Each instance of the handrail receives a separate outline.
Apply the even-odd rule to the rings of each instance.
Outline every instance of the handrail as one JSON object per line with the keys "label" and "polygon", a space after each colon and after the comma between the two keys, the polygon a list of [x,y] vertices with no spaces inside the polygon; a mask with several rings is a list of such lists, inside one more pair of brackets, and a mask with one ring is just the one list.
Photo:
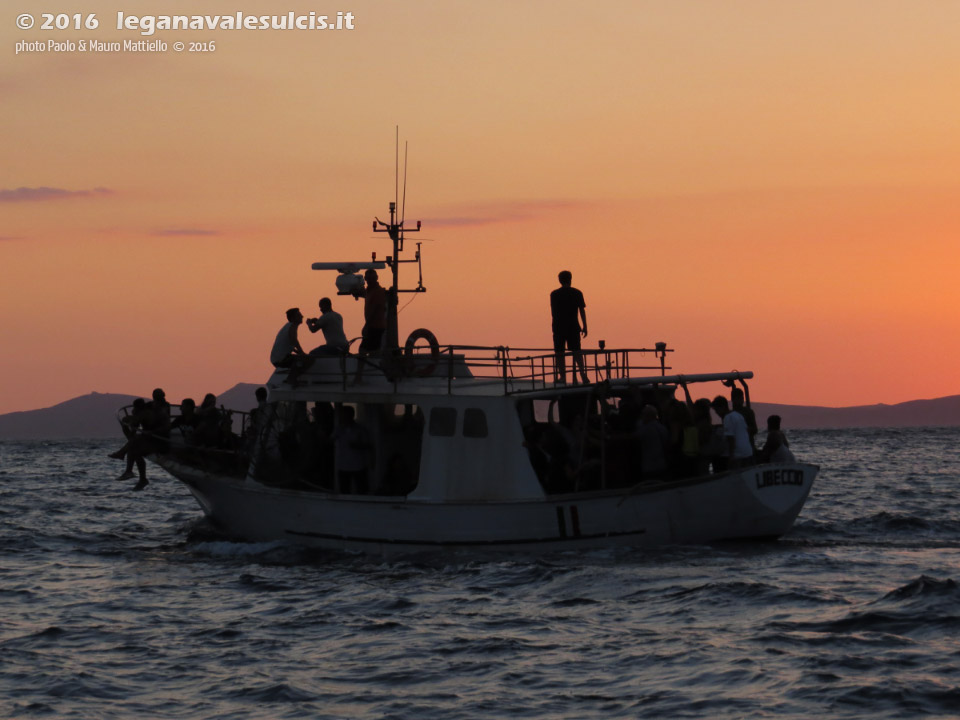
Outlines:
{"label": "handrail", "polygon": [[[230,424],[229,432],[238,438],[242,438],[250,427],[251,413],[244,411],[230,409],[221,406],[216,410],[221,416],[220,423],[229,420]],[[235,454],[243,448],[229,448],[213,445],[196,445],[191,447],[208,452],[228,454]],[[124,418],[131,416],[132,404],[121,407],[117,412],[117,419],[123,425]],[[170,435],[164,436],[159,433],[140,428],[139,433],[161,440],[168,440]],[[182,404],[170,404],[171,413],[170,418],[171,422],[181,415]],[[239,433],[233,433],[233,416],[240,416],[241,424]],[[175,415],[173,409],[178,411]]]}
{"label": "handrail", "polygon": [[[666,364],[667,355],[675,351],[658,342],[654,348],[595,348],[562,353],[565,368],[573,381],[566,385],[559,377],[557,355],[551,348],[512,348],[507,346],[455,345],[440,346],[438,356],[425,353],[393,353],[365,356],[341,355],[334,366],[314,362],[299,373],[299,384],[338,384],[342,390],[346,390],[354,370],[345,361],[350,358],[379,367],[397,391],[399,382],[407,379],[444,381],[448,395],[468,382],[485,381],[501,384],[504,395],[547,392],[578,393],[587,388],[602,384],[610,388],[641,384],[663,384],[722,380],[749,379],[753,373],[735,371],[705,375],[687,375],[667,374],[674,369]],[[583,360],[587,383],[580,383],[579,359]],[[425,366],[430,363],[430,375],[425,376],[416,370]],[[425,365],[418,365],[418,359],[423,359]]]}
{"label": "handrail", "polygon": [[[560,385],[556,353],[548,348],[513,348],[506,346],[448,345],[442,350],[449,358],[447,382],[453,385],[455,366],[464,367],[470,371],[469,377],[476,379],[496,379],[502,381],[505,393],[528,392],[532,389],[544,389],[556,385]],[[659,346],[654,348],[600,349],[563,352],[564,364],[574,377],[578,377],[578,359],[582,358],[584,370],[590,383],[632,378],[639,371],[654,371],[664,375],[669,368],[664,361],[671,349]],[[635,356],[653,354],[653,362],[639,362]]]}
{"label": "handrail", "polygon": [[337,356],[338,362],[333,366],[310,359],[309,365],[298,372],[298,384],[316,384],[337,383],[345,391],[354,366],[348,367],[346,360],[354,357],[355,361],[376,365],[396,387],[400,380],[425,377],[424,373],[417,371],[429,365],[428,377],[446,382],[448,394],[453,392],[456,380],[494,380],[502,383],[505,394],[543,390],[553,387],[561,388],[565,385],[560,376],[558,358],[563,358],[565,370],[570,371],[574,386],[580,377],[581,362],[588,384],[620,382],[641,376],[645,379],[654,373],[665,377],[672,368],[666,364],[667,354],[675,351],[662,342],[651,348],[605,348],[601,342],[601,347],[565,352],[559,355],[551,349],[484,345],[441,345],[437,353],[404,353],[400,351],[385,351],[381,355],[359,356],[348,354]]}

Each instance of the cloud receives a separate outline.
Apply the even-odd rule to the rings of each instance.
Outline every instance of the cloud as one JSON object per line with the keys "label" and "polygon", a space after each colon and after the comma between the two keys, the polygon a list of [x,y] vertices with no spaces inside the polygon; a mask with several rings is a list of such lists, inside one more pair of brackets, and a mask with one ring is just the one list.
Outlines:
{"label": "cloud", "polygon": [[167,228],[154,231],[150,234],[157,237],[211,237],[221,235],[220,231],[191,228]]}
{"label": "cloud", "polygon": [[583,205],[580,201],[557,200],[540,200],[538,201],[524,201],[497,203],[465,207],[455,214],[444,216],[425,218],[423,222],[431,227],[458,226],[474,226],[525,221],[559,210],[571,209]]}
{"label": "cloud", "polygon": [[0,242],[15,241],[25,239],[23,236],[12,236],[0,235]]}
{"label": "cloud", "polygon": [[82,197],[96,197],[114,194],[109,188],[98,187],[91,190],[80,190],[74,191],[43,186],[34,188],[20,187],[12,190],[6,189],[0,190],[0,203],[33,202],[40,202]]}

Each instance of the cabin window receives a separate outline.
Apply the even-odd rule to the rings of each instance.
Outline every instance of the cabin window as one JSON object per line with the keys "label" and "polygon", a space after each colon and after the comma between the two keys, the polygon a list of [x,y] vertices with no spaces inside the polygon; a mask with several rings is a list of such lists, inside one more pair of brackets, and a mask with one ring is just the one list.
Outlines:
{"label": "cabin window", "polygon": [[437,436],[450,437],[455,435],[456,425],[456,408],[435,407],[430,411],[429,430],[430,436]]}
{"label": "cabin window", "polygon": [[463,436],[473,438],[484,438],[488,436],[488,430],[486,416],[482,409],[474,408],[467,408],[464,413]]}

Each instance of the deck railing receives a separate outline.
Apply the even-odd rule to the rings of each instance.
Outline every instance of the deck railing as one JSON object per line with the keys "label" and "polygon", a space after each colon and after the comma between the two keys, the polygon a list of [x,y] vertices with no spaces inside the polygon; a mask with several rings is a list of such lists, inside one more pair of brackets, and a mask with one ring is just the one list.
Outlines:
{"label": "deck railing", "polygon": [[[218,407],[215,431],[201,437],[197,435],[192,427],[181,425],[164,434],[152,428],[132,427],[127,419],[132,416],[133,404],[118,409],[117,417],[128,440],[132,440],[138,434],[145,435],[166,445],[168,453],[188,459],[192,465],[211,471],[216,471],[244,476],[251,446],[252,418],[250,413]],[[181,405],[170,404],[170,421],[181,416]],[[239,433],[235,430],[234,421],[239,418]]]}
{"label": "deck railing", "polygon": [[[559,371],[558,355],[548,348],[513,348],[505,346],[453,345],[438,346],[432,351],[407,353],[399,350],[366,356],[345,355],[311,358],[307,367],[291,370],[297,377],[295,384],[340,384],[346,390],[356,375],[357,363],[362,363],[364,377],[380,372],[396,385],[409,378],[429,378],[445,380],[450,392],[462,381],[469,379],[474,385],[477,380],[502,384],[504,393],[530,392],[551,388],[623,380],[638,376],[665,375],[671,368],[667,364],[667,354],[674,352],[662,342],[652,348],[584,349],[579,352],[562,352],[565,373]],[[278,375],[289,375],[291,371],[280,369]],[[582,362],[582,374],[578,361]]]}
{"label": "deck railing", "polygon": [[[468,368],[473,378],[501,381],[506,393],[546,389],[560,385],[589,384],[652,374],[665,375],[670,368],[666,363],[667,353],[674,352],[663,344],[653,348],[608,349],[587,349],[576,352],[568,351],[559,356],[551,350],[540,348],[522,348],[451,345],[444,347],[440,354],[442,360],[437,370],[445,375],[450,386],[456,378],[456,369],[460,363]],[[564,371],[561,375],[558,360],[561,356],[563,360]],[[445,363],[446,369],[440,370]]]}

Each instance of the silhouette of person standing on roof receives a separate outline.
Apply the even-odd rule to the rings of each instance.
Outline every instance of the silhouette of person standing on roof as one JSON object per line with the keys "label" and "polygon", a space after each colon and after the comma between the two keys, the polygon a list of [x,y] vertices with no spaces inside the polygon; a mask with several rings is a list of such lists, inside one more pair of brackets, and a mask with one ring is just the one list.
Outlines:
{"label": "silhouette of person standing on roof", "polygon": [[364,359],[367,355],[380,352],[387,326],[387,290],[379,284],[378,275],[375,269],[369,267],[364,274],[365,286],[362,290],[354,293],[355,298],[364,297],[364,315],[365,323],[362,330],[362,339],[358,350],[357,369],[354,382],[362,381]]}
{"label": "silhouette of person standing on roof", "polygon": [[559,273],[558,278],[561,286],[550,293],[550,301],[552,320],[552,328],[555,356],[555,370],[557,382],[566,383],[565,356],[567,349],[571,352],[584,384],[588,382],[581,351],[581,336],[586,337],[588,333],[584,298],[582,292],[572,286],[572,274],[566,270]]}
{"label": "silhouette of person standing on roof", "polygon": [[386,289],[379,284],[378,275],[375,269],[370,268],[365,271],[364,277],[366,285],[362,293],[364,300],[364,316],[365,324],[362,330],[362,338],[360,350],[368,353],[380,351],[387,324],[387,298]]}

